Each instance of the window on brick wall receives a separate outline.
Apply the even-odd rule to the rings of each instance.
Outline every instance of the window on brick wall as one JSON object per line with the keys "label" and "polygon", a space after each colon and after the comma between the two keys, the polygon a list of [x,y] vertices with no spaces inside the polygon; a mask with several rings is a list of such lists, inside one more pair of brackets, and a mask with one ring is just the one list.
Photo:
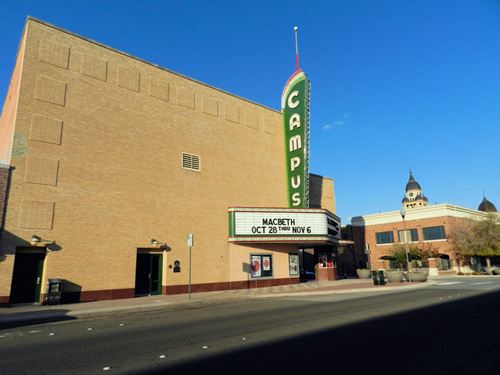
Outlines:
{"label": "window on brick wall", "polygon": [[386,232],[377,232],[376,235],[376,243],[379,244],[385,244],[394,243],[394,236],[392,231],[388,231]]}
{"label": "window on brick wall", "polygon": [[200,171],[200,157],[197,155],[190,154],[186,153],[182,153],[182,168],[196,171]]}
{"label": "window on brick wall", "polygon": [[399,230],[398,233],[398,241],[403,243],[408,242],[417,242],[418,240],[418,233],[416,228],[411,228],[413,229],[403,230]]}
{"label": "window on brick wall", "polygon": [[422,228],[423,236],[424,241],[435,240],[446,239],[445,230],[444,226],[435,226],[433,227],[426,227]]}

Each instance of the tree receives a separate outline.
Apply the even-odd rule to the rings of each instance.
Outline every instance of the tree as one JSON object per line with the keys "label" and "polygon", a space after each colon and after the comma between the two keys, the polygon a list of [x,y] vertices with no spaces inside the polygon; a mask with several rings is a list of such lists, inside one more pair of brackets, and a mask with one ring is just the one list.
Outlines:
{"label": "tree", "polygon": [[495,213],[489,213],[485,219],[478,222],[473,226],[472,231],[475,238],[475,244],[473,248],[476,255],[486,257],[487,266],[491,267],[490,257],[493,256],[500,255],[500,219]]}
{"label": "tree", "polygon": [[449,234],[448,238],[451,244],[452,249],[456,256],[458,262],[459,272],[462,265],[464,257],[473,255],[473,249],[472,222],[465,222],[455,227]]}
{"label": "tree", "polygon": [[[394,260],[398,264],[399,268],[403,268],[407,267],[406,244],[402,243],[397,243],[392,245],[390,255]],[[412,244],[408,244],[408,252],[410,261],[416,259],[421,259],[421,253],[418,247]]]}
{"label": "tree", "polygon": [[488,268],[491,264],[490,257],[500,255],[500,217],[494,213],[488,213],[485,218],[475,222],[467,223],[457,227],[451,232],[449,237],[453,250],[459,259],[465,256],[482,256],[486,258]]}

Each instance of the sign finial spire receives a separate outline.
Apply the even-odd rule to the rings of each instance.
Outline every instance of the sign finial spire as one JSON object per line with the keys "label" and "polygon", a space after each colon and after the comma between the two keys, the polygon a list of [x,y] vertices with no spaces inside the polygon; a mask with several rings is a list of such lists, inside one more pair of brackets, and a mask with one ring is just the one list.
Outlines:
{"label": "sign finial spire", "polygon": [[296,25],[294,28],[295,37],[295,41],[296,59],[296,70],[299,70],[299,60],[298,43],[298,28]]}

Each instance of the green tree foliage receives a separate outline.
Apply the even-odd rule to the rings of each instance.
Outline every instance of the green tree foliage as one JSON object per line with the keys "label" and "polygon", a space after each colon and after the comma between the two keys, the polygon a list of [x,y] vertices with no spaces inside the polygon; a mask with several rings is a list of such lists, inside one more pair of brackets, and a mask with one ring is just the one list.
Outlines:
{"label": "green tree foliage", "polygon": [[[390,255],[399,266],[399,268],[404,268],[407,266],[406,247],[405,243],[395,243],[391,248]],[[413,244],[408,244],[408,250],[410,261],[416,259],[421,260],[421,252],[417,246]]]}
{"label": "green tree foliage", "polygon": [[452,231],[449,236],[452,247],[454,251],[459,257],[468,256],[485,256],[489,265],[489,257],[500,255],[500,217],[494,213],[489,213],[484,219],[459,226]]}

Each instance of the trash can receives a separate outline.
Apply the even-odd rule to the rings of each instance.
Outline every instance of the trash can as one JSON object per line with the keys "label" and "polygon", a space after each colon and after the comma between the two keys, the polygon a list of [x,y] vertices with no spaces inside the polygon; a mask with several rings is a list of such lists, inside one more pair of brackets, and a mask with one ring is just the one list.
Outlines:
{"label": "trash can", "polygon": [[386,281],[385,274],[383,270],[378,270],[377,272],[379,276],[379,285],[386,285]]}
{"label": "trash can", "polygon": [[48,282],[47,305],[56,305],[61,303],[62,287],[63,283],[61,279],[49,279]]}
{"label": "trash can", "polygon": [[379,285],[386,285],[386,281],[384,272],[383,270],[380,270],[376,271],[372,271],[372,277],[374,285],[378,286]]}

